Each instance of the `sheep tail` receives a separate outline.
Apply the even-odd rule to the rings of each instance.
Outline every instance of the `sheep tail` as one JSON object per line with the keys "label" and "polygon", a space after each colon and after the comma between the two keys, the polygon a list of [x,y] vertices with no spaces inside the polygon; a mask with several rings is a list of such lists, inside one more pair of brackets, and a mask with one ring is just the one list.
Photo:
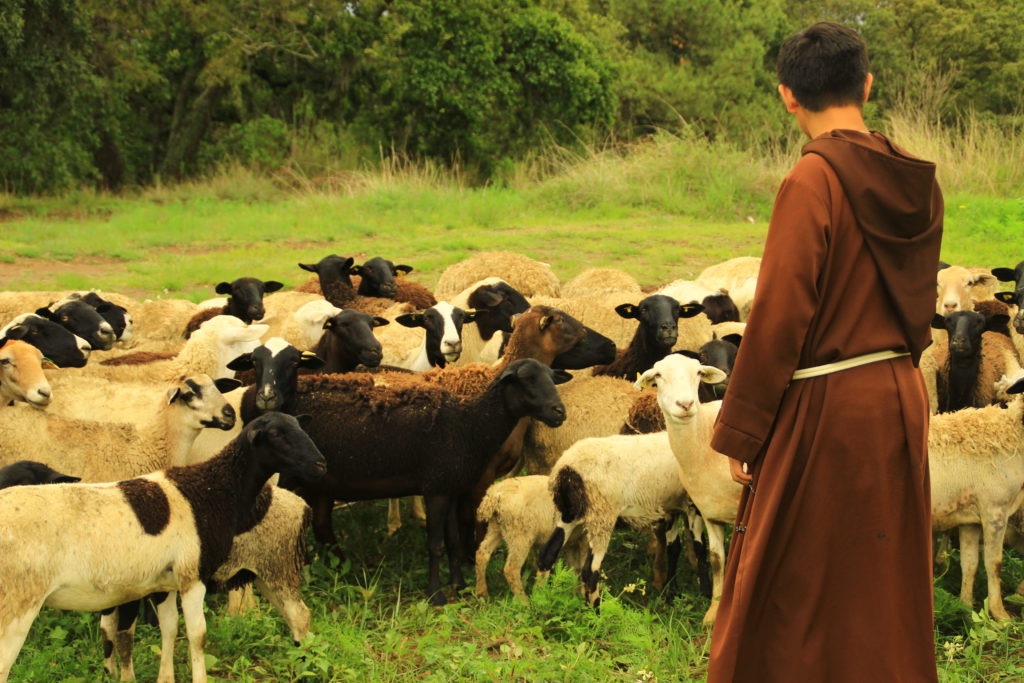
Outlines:
{"label": "sheep tail", "polygon": [[494,491],[488,491],[478,506],[476,514],[476,518],[478,522],[486,522],[492,519],[497,512],[500,498]]}

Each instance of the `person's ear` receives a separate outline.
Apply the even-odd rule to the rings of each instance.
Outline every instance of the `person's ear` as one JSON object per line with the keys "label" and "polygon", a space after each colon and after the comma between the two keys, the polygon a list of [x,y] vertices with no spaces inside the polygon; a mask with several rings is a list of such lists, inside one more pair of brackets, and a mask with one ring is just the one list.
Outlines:
{"label": "person's ear", "polygon": [[793,94],[792,89],[783,84],[779,84],[778,91],[783,102],[788,113],[796,113],[800,106]]}
{"label": "person's ear", "polygon": [[863,101],[866,102],[868,101],[871,89],[873,82],[873,74],[869,72],[866,77],[864,90],[864,94]]}

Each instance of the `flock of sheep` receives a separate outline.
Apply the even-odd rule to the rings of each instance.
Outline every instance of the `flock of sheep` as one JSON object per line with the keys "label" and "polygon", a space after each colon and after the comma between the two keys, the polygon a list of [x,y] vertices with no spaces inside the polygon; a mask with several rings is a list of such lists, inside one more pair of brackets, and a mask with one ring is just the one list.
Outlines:
{"label": "flock of sheep", "polygon": [[[476,594],[487,596],[487,562],[503,541],[508,546],[504,574],[512,593],[525,599],[521,567],[536,548],[540,578],[561,558],[579,571],[586,599],[599,604],[599,578],[617,520],[653,535],[653,586],[665,587],[684,552],[713,598],[704,621],[714,622],[725,563],[725,525],[733,522],[742,489],[730,477],[726,458],[709,449],[710,433],[738,351],[757,280],[759,259],[744,256],[709,267],[695,279],[647,289],[623,271],[595,267],[562,285],[547,265],[508,252],[485,252],[447,268],[433,292],[404,277],[412,268],[377,257],[360,264],[335,254],[299,267],[314,274],[295,290],[247,276],[215,287],[221,297],[198,305],[182,300],[138,301],[109,292],[0,292],[0,567],[0,683],[4,682],[41,607],[100,611],[106,670],[133,681],[132,642],[140,598],[153,597],[162,635],[159,681],[171,681],[180,594],[194,681],[205,681],[203,599],[209,590],[229,590],[229,614],[252,602],[251,585],[280,611],[297,643],[309,633],[310,615],[301,593],[307,529],[330,551],[343,552],[331,524],[336,501],[389,499],[388,534],[403,523],[399,499],[411,496],[413,514],[425,518],[429,566],[427,595],[433,605],[446,602],[439,564],[446,558],[451,586],[464,588],[463,564],[476,564]],[[1014,269],[939,268],[933,343],[921,362],[934,414],[929,441],[934,530],[958,529],[964,580],[960,599],[970,605],[980,543],[984,544],[990,611],[1005,619],[999,573],[1004,541],[1024,553],[1024,399],[1024,261]],[[1017,290],[996,292],[998,280],[1016,283]]]}

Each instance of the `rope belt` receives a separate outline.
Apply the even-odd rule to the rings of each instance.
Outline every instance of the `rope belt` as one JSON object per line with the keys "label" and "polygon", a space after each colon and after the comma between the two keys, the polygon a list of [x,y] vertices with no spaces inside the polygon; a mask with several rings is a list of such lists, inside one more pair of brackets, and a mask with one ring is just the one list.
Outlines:
{"label": "rope belt", "polygon": [[792,380],[801,380],[834,373],[872,363],[880,361],[910,356],[910,352],[898,352],[889,350],[862,355],[828,364],[795,370],[792,376]]}

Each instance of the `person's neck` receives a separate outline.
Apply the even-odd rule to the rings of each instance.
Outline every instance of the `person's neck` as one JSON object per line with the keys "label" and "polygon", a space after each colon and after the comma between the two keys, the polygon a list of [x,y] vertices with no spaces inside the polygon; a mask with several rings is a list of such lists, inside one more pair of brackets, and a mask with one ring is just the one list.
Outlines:
{"label": "person's neck", "polygon": [[805,109],[801,129],[813,140],[828,131],[840,129],[869,132],[863,118],[863,113],[860,107],[852,106],[829,107],[820,112],[811,112]]}

